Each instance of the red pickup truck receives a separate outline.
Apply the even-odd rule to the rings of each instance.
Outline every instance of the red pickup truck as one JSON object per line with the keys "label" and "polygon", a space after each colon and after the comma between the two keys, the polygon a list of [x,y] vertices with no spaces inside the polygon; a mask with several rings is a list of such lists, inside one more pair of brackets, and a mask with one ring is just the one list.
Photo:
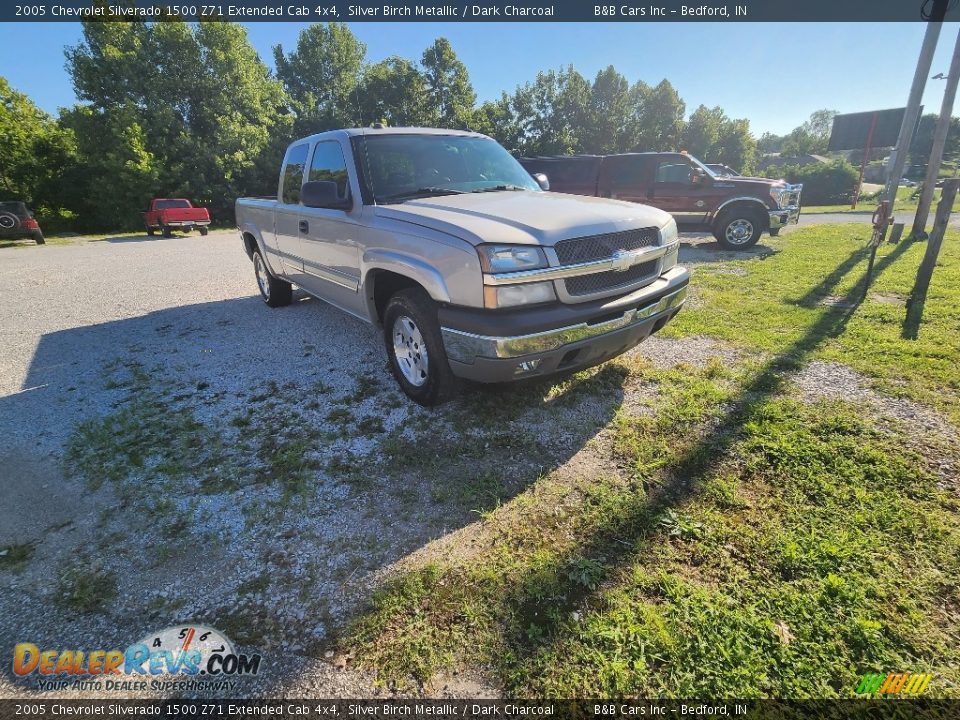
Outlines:
{"label": "red pickup truck", "polygon": [[194,228],[198,229],[201,235],[207,235],[210,218],[207,208],[194,207],[189,200],[180,198],[156,198],[151,201],[149,210],[144,213],[144,222],[147,234],[151,236],[158,230],[166,237],[170,237],[174,229],[178,229],[184,232],[191,232]]}
{"label": "red pickup truck", "polygon": [[754,246],[764,231],[776,236],[784,225],[798,223],[802,186],[764,178],[720,176],[688,154],[671,152],[647,152],[604,156],[578,156],[519,158],[528,173],[546,175],[552,191],[606,197],[647,204],[671,213],[682,231],[706,230],[712,232],[720,244],[727,249],[741,250]]}

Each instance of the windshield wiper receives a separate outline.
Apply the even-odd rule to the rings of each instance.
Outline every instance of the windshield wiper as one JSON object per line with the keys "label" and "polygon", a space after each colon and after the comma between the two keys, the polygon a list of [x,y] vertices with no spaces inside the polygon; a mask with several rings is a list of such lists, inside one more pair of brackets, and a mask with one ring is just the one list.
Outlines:
{"label": "windshield wiper", "polygon": [[509,184],[502,184],[500,185],[478,189],[471,191],[471,193],[497,192],[500,191],[526,191],[529,189],[522,186]]}
{"label": "windshield wiper", "polygon": [[383,202],[391,202],[414,198],[422,196],[438,196],[458,194],[464,194],[464,191],[440,187],[425,187],[394,194],[383,198]]}

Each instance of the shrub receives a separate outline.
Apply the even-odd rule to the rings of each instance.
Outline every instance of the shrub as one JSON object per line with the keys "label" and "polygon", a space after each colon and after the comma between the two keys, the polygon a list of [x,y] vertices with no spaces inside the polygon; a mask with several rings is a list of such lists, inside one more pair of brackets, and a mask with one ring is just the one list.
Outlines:
{"label": "shrub", "polygon": [[764,171],[767,177],[783,178],[791,183],[803,183],[804,187],[802,198],[804,205],[821,205],[838,204],[848,202],[858,177],[858,170],[846,160],[836,160],[829,163],[818,163],[801,166],[789,165],[768,168]]}

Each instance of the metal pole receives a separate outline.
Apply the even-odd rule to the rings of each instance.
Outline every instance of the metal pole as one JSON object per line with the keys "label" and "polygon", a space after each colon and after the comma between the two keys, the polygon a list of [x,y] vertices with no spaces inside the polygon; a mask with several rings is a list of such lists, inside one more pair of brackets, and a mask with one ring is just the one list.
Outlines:
{"label": "metal pole", "polygon": [[934,133],[927,171],[920,200],[910,236],[916,239],[924,235],[928,216],[931,208],[935,187],[939,174],[952,117],[952,112],[960,75],[960,32],[958,32],[939,116]]}
{"label": "metal pole", "polygon": [[941,198],[936,211],[934,224],[927,244],[924,257],[919,267],[914,285],[907,303],[907,313],[904,328],[904,336],[913,339],[918,338],[926,297],[939,254],[944,235],[948,225],[954,200],[960,187],[960,179],[950,179],[945,181]]}
{"label": "metal pole", "polygon": [[876,125],[877,119],[877,113],[874,113],[871,119],[871,124],[869,128],[859,173],[859,177],[854,192],[852,202],[851,209],[856,209],[861,193],[863,180],[865,172],[865,168],[869,160],[869,156],[872,148],[872,140]]}
{"label": "metal pole", "polygon": [[893,211],[896,198],[896,194],[920,111],[920,104],[941,29],[942,21],[946,8],[946,0],[936,0],[931,20],[927,25],[910,92],[907,106],[899,133],[896,147],[891,151],[888,176],[883,198],[889,202],[891,212]]}

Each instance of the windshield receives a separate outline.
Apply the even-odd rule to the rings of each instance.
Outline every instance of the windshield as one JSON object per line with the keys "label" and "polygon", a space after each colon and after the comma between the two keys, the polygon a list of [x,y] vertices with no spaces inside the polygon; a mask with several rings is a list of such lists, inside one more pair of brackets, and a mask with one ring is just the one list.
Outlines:
{"label": "windshield", "polygon": [[401,201],[418,197],[476,192],[508,191],[512,190],[539,191],[539,187],[517,161],[502,146],[490,139],[470,136],[398,134],[394,135],[370,135],[363,138],[364,177],[370,193],[377,204]]}
{"label": "windshield", "polygon": [[190,208],[191,206],[187,200],[177,199],[169,199],[167,200],[158,200],[156,203],[155,208],[159,210],[163,209],[186,208]]}
{"label": "windshield", "polygon": [[690,155],[686,155],[691,164],[702,169],[710,176],[714,178],[720,177],[720,175],[709,167],[704,165],[701,161]]}

